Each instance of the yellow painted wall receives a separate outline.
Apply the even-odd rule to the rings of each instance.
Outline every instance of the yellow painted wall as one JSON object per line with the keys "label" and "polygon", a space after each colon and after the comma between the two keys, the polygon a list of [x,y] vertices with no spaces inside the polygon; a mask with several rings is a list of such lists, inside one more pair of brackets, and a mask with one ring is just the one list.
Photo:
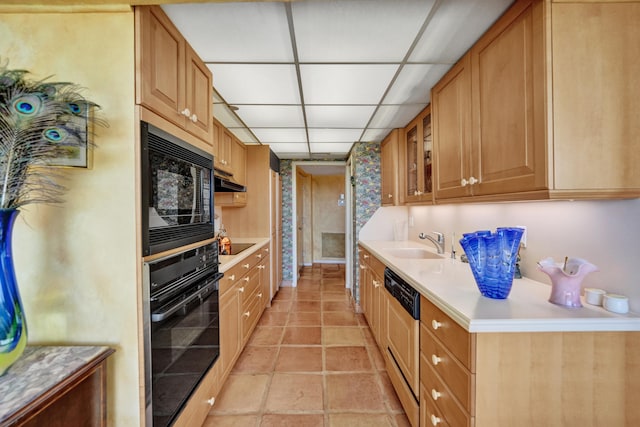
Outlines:
{"label": "yellow painted wall", "polygon": [[312,180],[313,231],[313,261],[323,260],[322,251],[322,233],[345,233],[345,206],[338,206],[338,202],[340,195],[345,193],[344,175],[313,175]]}
{"label": "yellow painted wall", "polygon": [[110,426],[126,427],[140,425],[138,328],[137,307],[137,264],[136,195],[134,87],[134,22],[133,11],[113,13],[42,13],[34,14],[8,13],[0,15],[0,60],[9,60],[9,68],[25,68],[41,79],[54,74],[53,80],[74,82],[86,88],[86,96],[102,106],[102,116],[109,121],[109,128],[98,128],[92,169],[68,169],[66,203],[58,206],[30,205],[23,208],[15,226],[14,247],[17,277],[27,317],[30,343],[110,345],[117,350],[108,362],[108,406]]}

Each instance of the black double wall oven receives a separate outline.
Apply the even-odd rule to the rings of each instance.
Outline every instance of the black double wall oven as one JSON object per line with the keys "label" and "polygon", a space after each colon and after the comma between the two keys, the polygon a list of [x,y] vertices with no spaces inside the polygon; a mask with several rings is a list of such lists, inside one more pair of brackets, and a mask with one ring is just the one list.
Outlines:
{"label": "black double wall oven", "polygon": [[[146,419],[146,426],[164,427],[172,425],[208,370],[213,366],[220,354],[219,335],[218,283],[223,274],[218,271],[218,243],[210,239],[214,237],[213,212],[213,156],[147,123],[141,122],[142,251],[148,261],[143,262],[143,300]],[[159,254],[168,250],[166,257]]]}

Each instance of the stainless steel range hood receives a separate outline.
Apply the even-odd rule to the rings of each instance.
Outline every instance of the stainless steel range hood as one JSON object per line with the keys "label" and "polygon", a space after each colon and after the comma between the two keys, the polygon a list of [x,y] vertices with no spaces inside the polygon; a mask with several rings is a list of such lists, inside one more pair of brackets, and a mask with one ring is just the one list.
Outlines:
{"label": "stainless steel range hood", "polygon": [[214,169],[214,192],[246,192],[246,187],[234,181],[232,175],[218,169]]}

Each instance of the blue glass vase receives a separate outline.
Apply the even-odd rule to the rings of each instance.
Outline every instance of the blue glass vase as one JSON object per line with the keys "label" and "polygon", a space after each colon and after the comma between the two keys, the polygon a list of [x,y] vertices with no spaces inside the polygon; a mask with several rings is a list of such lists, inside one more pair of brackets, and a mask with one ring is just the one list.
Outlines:
{"label": "blue glass vase", "polygon": [[23,308],[17,285],[12,254],[12,235],[14,223],[19,211],[15,209],[0,209],[0,375],[3,375],[10,366],[22,355],[27,343],[27,326]]}
{"label": "blue glass vase", "polygon": [[475,281],[482,295],[489,298],[498,299],[506,299],[510,292],[515,272],[519,245],[524,230],[520,228],[512,228],[502,227],[497,229],[495,233],[485,230],[463,234],[463,238],[460,243],[469,261]]}

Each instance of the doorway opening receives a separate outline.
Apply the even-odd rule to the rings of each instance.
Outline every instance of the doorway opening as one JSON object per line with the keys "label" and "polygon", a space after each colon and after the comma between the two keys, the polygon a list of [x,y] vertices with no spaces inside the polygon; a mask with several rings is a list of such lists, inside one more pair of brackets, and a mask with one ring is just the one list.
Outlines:
{"label": "doorway opening", "polygon": [[[352,265],[350,246],[351,242],[351,223],[352,213],[348,166],[346,161],[320,161],[316,162],[293,162],[292,203],[294,209],[293,218],[293,255],[292,260],[293,286],[297,286],[303,268],[319,264],[344,264],[347,271]],[[351,287],[351,275],[346,273],[345,284],[347,288]]]}

